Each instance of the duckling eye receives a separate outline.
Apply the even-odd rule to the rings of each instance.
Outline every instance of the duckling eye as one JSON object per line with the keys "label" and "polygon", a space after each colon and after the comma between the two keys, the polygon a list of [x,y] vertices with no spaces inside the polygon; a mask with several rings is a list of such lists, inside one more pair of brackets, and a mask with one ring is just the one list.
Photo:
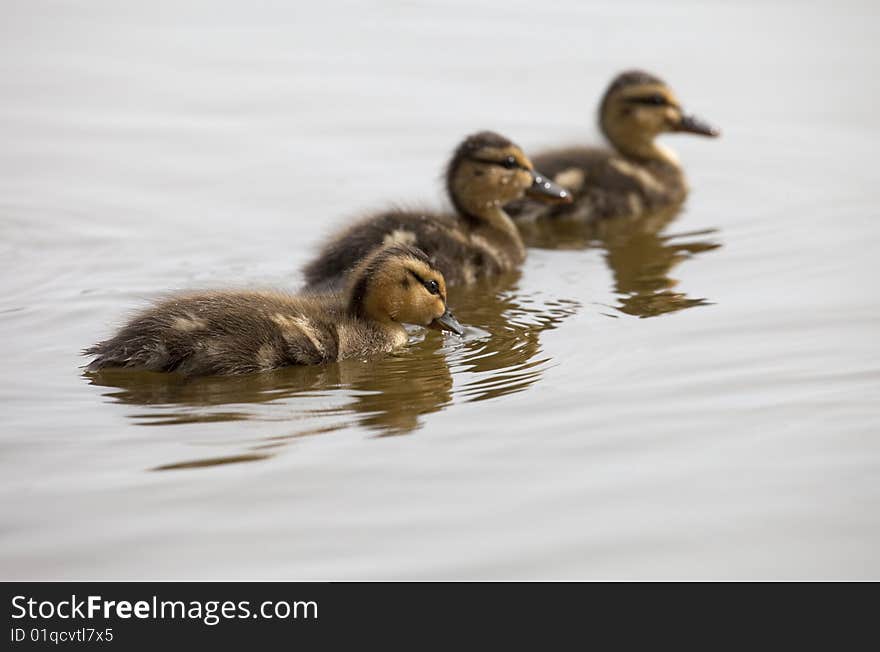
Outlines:
{"label": "duckling eye", "polygon": [[499,166],[508,169],[529,169],[518,162],[515,156],[510,155],[502,160],[498,160],[493,158],[487,158],[473,157],[471,160],[488,165]]}
{"label": "duckling eye", "polygon": [[435,295],[439,295],[439,291],[440,291],[438,282],[435,280],[424,281],[424,286],[431,294]]}
{"label": "duckling eye", "polygon": [[657,94],[652,95],[640,96],[631,98],[628,100],[632,103],[654,106],[663,106],[668,104],[667,99],[661,95]]}

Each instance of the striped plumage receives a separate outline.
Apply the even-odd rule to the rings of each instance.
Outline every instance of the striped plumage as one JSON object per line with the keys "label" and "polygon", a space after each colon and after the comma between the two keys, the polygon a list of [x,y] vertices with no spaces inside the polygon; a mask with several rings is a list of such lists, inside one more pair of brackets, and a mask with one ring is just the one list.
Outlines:
{"label": "striped plumage", "polygon": [[454,152],[445,174],[448,194],[456,212],[451,214],[394,210],[368,215],[331,237],[318,254],[303,270],[308,291],[320,291],[344,284],[348,271],[378,246],[391,243],[403,243],[418,247],[429,255],[450,284],[466,284],[516,268],[524,260],[525,251],[520,234],[502,207],[527,193],[547,199],[567,200],[565,191],[542,179],[519,148],[506,138],[492,132],[484,131],[467,137]]}
{"label": "striped plumage", "polygon": [[276,291],[222,291],[183,293],[164,299],[134,317],[112,338],[88,349],[85,354],[97,356],[88,367],[89,371],[120,367],[179,373],[187,376],[248,374],[295,365],[313,365],[342,359],[387,353],[407,343],[403,322],[460,331],[460,327],[447,310],[444,279],[421,250],[399,245],[378,249],[353,272],[351,285],[346,292],[321,295],[295,296]]}
{"label": "striped plumage", "polygon": [[520,200],[507,208],[515,219],[563,219],[586,223],[617,217],[636,217],[677,205],[685,199],[688,189],[681,165],[672,151],[656,142],[656,137],[665,132],[684,132],[716,137],[720,132],[696,118],[685,114],[672,90],[658,77],[644,71],[632,70],[620,74],[611,82],[599,106],[599,126],[610,145],[611,149],[579,146],[562,148],[540,153],[533,157],[534,164],[561,185],[572,191],[575,200],[571,205],[546,207]]}

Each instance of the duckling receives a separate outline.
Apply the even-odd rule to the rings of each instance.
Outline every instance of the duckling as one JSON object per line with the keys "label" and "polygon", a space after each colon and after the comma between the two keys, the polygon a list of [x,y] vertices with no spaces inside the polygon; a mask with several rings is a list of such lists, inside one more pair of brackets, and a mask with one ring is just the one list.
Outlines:
{"label": "duckling", "polygon": [[514,218],[551,217],[589,223],[607,218],[622,216],[635,217],[678,204],[684,200],[688,190],[682,167],[674,152],[655,141],[656,137],[667,132],[696,134],[711,137],[720,136],[720,130],[693,116],[685,114],[673,91],[658,77],[640,70],[631,70],[619,74],[609,85],[599,106],[599,127],[612,146],[611,150],[589,147],[572,147],[545,152],[534,157],[535,164],[559,184],[569,189],[574,195],[573,205],[547,208],[519,201],[508,209]]}
{"label": "duckling", "polygon": [[118,366],[164,372],[177,372],[186,376],[233,375],[267,371],[292,365],[309,365],[391,352],[408,342],[403,324],[414,324],[463,334],[463,329],[447,307],[446,283],[443,276],[420,249],[404,245],[391,245],[376,250],[353,270],[347,290],[339,294],[294,296],[275,291],[219,291],[183,294],[165,299],[136,316],[113,337],[86,350],[85,354],[98,356],[87,368],[90,372]]}
{"label": "duckling", "polygon": [[336,287],[342,282],[348,270],[375,248],[385,243],[399,242],[419,247],[432,259],[449,284],[466,284],[516,268],[525,259],[525,248],[516,227],[504,210],[506,204],[526,195],[547,201],[571,202],[570,193],[534,170],[533,165],[518,146],[497,133],[484,131],[468,136],[455,150],[445,173],[447,191],[456,213],[448,214],[392,210],[367,216],[331,238],[323,247],[318,256],[304,268],[307,289],[313,291]]}

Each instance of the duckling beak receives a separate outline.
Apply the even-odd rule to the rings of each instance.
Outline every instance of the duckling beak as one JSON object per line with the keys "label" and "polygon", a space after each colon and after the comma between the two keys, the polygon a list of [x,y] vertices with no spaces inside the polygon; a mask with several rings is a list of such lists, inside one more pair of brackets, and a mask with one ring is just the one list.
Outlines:
{"label": "duckling beak", "polygon": [[460,336],[464,334],[464,328],[458,321],[452,313],[447,309],[442,315],[430,323],[428,327],[435,330],[452,332]]}
{"label": "duckling beak", "polygon": [[543,175],[536,171],[532,170],[533,183],[526,191],[526,196],[545,202],[550,203],[567,204],[573,201],[572,195],[570,191],[555,183]]}
{"label": "duckling beak", "polygon": [[677,128],[676,131],[696,134],[711,137],[716,137],[720,136],[720,130],[697,117],[692,115],[682,115],[682,119]]}

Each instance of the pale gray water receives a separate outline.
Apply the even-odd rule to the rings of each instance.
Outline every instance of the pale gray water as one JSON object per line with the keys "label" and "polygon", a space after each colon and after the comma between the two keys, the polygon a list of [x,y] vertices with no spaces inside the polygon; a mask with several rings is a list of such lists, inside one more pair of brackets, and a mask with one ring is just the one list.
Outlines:
{"label": "pale gray water", "polygon": [[[878,146],[877,3],[453,3],[156,3],[4,1],[0,43],[0,329],[2,420],[1,579],[880,578],[880,299],[874,280],[880,233],[875,150]],[[636,64],[669,80],[689,108],[724,128],[721,141],[668,137],[686,165],[693,190],[684,212],[663,234],[532,251],[520,277],[459,297],[458,313],[476,326],[464,341],[418,336],[405,354],[383,361],[242,381],[210,381],[182,387],[138,377],[103,386],[81,376],[79,350],[106,335],[144,298],[182,287],[297,285],[297,272],[324,234],[356,213],[395,201],[442,205],[439,173],[455,143],[467,132],[492,127],[530,149],[595,139],[594,106],[613,73]]]}

